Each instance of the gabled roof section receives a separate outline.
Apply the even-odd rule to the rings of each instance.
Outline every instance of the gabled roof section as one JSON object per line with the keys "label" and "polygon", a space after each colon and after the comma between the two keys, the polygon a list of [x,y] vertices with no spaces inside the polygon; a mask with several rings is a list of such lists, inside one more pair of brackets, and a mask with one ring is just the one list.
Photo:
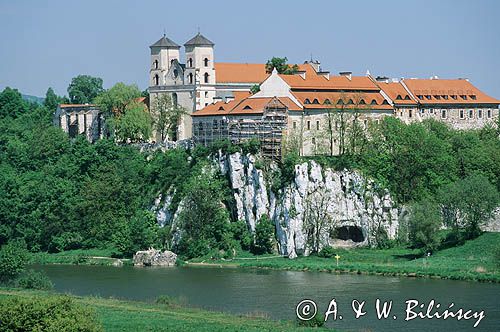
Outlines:
{"label": "gabled roof section", "polygon": [[311,65],[305,65],[302,70],[306,72],[302,74],[286,75],[280,75],[291,88],[292,90],[297,89],[316,89],[339,90],[362,90],[366,91],[371,90],[375,91],[379,89],[372,81],[369,77],[363,76],[353,76],[349,78],[345,76],[336,76],[330,75],[328,78],[321,74],[318,74]]}
{"label": "gabled roof section", "polygon": [[375,82],[380,88],[395,104],[408,105],[416,105],[417,101],[410,95],[403,85],[399,82]]}
{"label": "gabled roof section", "polygon": [[377,91],[363,93],[319,91],[312,92],[308,91],[292,91],[292,94],[298,99],[305,109],[328,109],[332,108],[337,109],[377,110],[387,110],[392,109],[392,106],[388,104],[384,97]]}
{"label": "gabled roof section", "polygon": [[301,110],[294,101],[287,97],[264,97],[262,98],[246,98],[238,100],[234,100],[226,103],[221,101],[207,106],[200,110],[192,113],[192,116],[207,116],[230,115],[256,115],[263,114],[265,107],[281,107],[285,106],[289,110]]}
{"label": "gabled roof section", "polygon": [[[270,74],[266,70],[266,65],[262,63],[263,64],[249,63],[215,63],[216,77],[217,83],[252,83],[257,84],[262,82],[268,78]],[[299,65],[299,71],[304,71],[306,67],[312,67],[308,64],[303,64]]]}
{"label": "gabled roof section", "polygon": [[155,47],[162,48],[173,48],[178,49],[181,47],[163,34],[163,37],[161,38],[156,42],[149,47],[151,48]]}
{"label": "gabled roof section", "polygon": [[417,101],[422,104],[500,104],[500,100],[491,97],[482,92],[467,80],[463,79],[406,79],[401,82],[410,90],[410,92],[415,96]]}
{"label": "gabled roof section", "polygon": [[200,33],[198,32],[196,36],[195,36],[184,44],[184,46],[214,46],[215,44]]}

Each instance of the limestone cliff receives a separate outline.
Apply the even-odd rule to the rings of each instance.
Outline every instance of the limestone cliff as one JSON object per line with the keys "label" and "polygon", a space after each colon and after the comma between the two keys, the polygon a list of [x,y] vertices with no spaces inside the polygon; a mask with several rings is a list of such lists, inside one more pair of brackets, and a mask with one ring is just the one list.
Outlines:
{"label": "limestone cliff", "polygon": [[[364,178],[360,173],[353,171],[336,171],[322,167],[313,161],[295,165],[293,181],[273,191],[264,170],[256,168],[256,160],[254,156],[237,153],[226,155],[221,153],[213,158],[214,166],[228,177],[234,198],[234,215],[239,220],[245,220],[252,232],[263,215],[268,215],[275,224],[278,247],[280,254],[293,258],[299,254],[308,255],[313,247],[317,249],[327,245],[374,245],[376,234],[385,233],[389,239],[395,237],[402,214],[391,197],[388,191],[377,187],[373,181]],[[170,194],[165,199],[156,201],[158,221],[162,224],[175,223],[176,211],[172,211]]]}

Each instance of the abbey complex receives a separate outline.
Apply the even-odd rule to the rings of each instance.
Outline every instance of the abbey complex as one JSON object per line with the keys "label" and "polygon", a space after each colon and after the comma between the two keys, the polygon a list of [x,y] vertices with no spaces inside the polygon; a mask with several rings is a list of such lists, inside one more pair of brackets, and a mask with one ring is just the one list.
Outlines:
{"label": "abbey complex", "polygon": [[[481,127],[498,119],[500,101],[483,93],[465,78],[442,79],[435,76],[428,79],[409,78],[393,79],[380,76],[374,77],[368,72],[363,76],[355,76],[350,72],[331,73],[321,68],[319,61],[311,60],[290,68],[286,73],[280,73],[275,69],[270,71],[266,64],[232,63],[215,62],[214,43],[199,33],[184,44],[184,55],[181,59],[181,47],[165,35],[150,46],[151,56],[149,74],[149,107],[151,114],[155,116],[154,102],[161,94],[170,94],[174,107],[181,106],[188,111],[179,121],[175,140],[192,140],[198,144],[207,144],[219,139],[228,139],[234,142],[256,138],[261,142],[264,152],[270,154],[279,154],[284,143],[296,145],[302,155],[337,154],[342,145],[342,133],[347,125],[355,125],[363,131],[386,116],[394,116],[406,123],[422,121],[431,118],[444,122],[457,129],[471,129]],[[70,134],[85,134],[92,141],[102,135],[103,119],[94,105],[59,105],[54,121]],[[162,141],[157,133],[149,140],[156,142]]]}

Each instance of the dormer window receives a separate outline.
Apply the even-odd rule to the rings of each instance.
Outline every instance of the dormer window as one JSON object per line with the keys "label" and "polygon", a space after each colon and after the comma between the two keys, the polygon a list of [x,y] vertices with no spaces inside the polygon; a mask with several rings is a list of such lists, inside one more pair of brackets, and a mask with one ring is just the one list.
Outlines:
{"label": "dormer window", "polygon": [[383,100],[382,105],[388,105],[387,99],[386,101],[384,98],[384,102]]}
{"label": "dormer window", "polygon": [[426,99],[430,100],[431,99],[431,95],[426,95],[426,97],[425,95]]}
{"label": "dormer window", "polygon": [[319,103],[318,99],[314,99],[312,103],[313,104],[319,104]]}
{"label": "dormer window", "polygon": [[378,105],[376,100],[374,99],[373,98],[370,104],[373,105]]}
{"label": "dormer window", "polygon": [[194,59],[190,58],[188,60],[188,67],[193,67],[193,60]]}
{"label": "dormer window", "polygon": [[457,100],[457,95],[451,95],[451,97],[453,100]]}
{"label": "dormer window", "polygon": [[158,69],[159,65],[159,64],[158,60],[155,60],[153,64],[153,68],[156,69]]}
{"label": "dormer window", "polygon": [[417,98],[421,100],[423,99],[423,95],[417,95]]}
{"label": "dormer window", "polygon": [[248,105],[247,105],[242,109],[245,110],[252,110],[252,108]]}
{"label": "dormer window", "polygon": [[204,66],[207,67],[208,67],[209,62],[208,58],[205,58],[204,61]]}
{"label": "dormer window", "polygon": [[404,100],[410,100],[409,94],[408,96],[407,94],[404,98]]}
{"label": "dormer window", "polygon": [[223,106],[221,106],[217,109],[220,111],[223,111],[224,110]]}
{"label": "dormer window", "polygon": [[401,95],[397,95],[396,100],[402,100],[402,96]]}
{"label": "dormer window", "polygon": [[477,99],[476,95],[471,95],[469,96],[472,100],[476,100]]}
{"label": "dormer window", "polygon": [[342,99],[339,99],[337,103],[337,105],[343,105],[344,103]]}
{"label": "dormer window", "polygon": [[324,102],[324,104],[330,105],[331,103],[332,102],[328,99],[325,99]]}
{"label": "dormer window", "polygon": [[304,104],[310,104],[311,103],[309,99],[305,99],[304,102]]}
{"label": "dormer window", "polygon": [[434,98],[438,100],[442,99],[441,98],[441,96],[439,95],[434,95]]}
{"label": "dormer window", "polygon": [[365,105],[366,103],[364,99],[361,99],[359,103],[361,105]]}
{"label": "dormer window", "polygon": [[448,95],[442,95],[442,97],[443,99],[448,100],[449,99]]}
{"label": "dormer window", "polygon": [[354,104],[353,100],[351,99],[350,98],[347,104],[350,105]]}
{"label": "dormer window", "polygon": [[467,96],[465,95],[460,95],[460,96],[463,100],[467,100]]}

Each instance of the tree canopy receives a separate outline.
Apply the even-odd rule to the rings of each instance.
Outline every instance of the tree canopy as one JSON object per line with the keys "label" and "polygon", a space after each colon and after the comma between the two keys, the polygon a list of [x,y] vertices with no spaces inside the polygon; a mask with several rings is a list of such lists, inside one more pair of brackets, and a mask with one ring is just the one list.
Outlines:
{"label": "tree canopy", "polygon": [[74,77],[68,87],[67,91],[71,102],[79,104],[92,103],[97,96],[103,91],[103,80],[100,78],[94,77],[87,75],[79,75]]}
{"label": "tree canopy", "polygon": [[266,71],[267,73],[271,73],[275,67],[279,74],[283,74],[288,75],[294,74],[298,72],[299,68],[297,64],[292,65],[288,64],[288,60],[287,57],[279,58],[281,57],[274,57],[266,62]]}
{"label": "tree canopy", "polygon": [[124,112],[127,105],[128,104],[135,99],[141,97],[141,92],[135,84],[131,85],[127,85],[121,82],[116,84],[111,88],[101,93],[95,100],[95,102],[103,112],[105,112],[109,115],[118,115]]}

